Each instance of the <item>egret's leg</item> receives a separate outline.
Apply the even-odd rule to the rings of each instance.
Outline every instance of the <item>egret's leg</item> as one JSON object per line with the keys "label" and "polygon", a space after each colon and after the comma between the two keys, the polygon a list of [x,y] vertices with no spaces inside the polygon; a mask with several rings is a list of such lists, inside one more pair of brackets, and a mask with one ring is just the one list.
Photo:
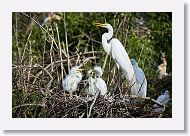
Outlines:
{"label": "egret's leg", "polygon": [[117,71],[118,75],[117,77],[118,81],[117,79],[117,87],[118,85],[117,89],[118,88],[120,93],[120,97],[122,97],[121,84],[121,73],[118,67]]}
{"label": "egret's leg", "polygon": [[[116,85],[114,89],[115,91],[117,89],[119,85],[118,86],[119,83],[117,79],[116,84]],[[118,68],[116,73],[117,73],[116,79],[120,78],[119,77],[119,70]]]}

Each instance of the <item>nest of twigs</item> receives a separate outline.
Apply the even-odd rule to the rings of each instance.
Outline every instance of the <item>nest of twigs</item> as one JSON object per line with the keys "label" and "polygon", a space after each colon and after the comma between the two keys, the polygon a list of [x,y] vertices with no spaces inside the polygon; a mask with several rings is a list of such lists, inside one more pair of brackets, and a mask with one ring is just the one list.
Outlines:
{"label": "nest of twigs", "polygon": [[99,95],[91,97],[72,95],[60,91],[55,93],[54,93],[47,99],[46,106],[47,111],[48,111],[46,115],[50,118],[149,118],[168,117],[172,117],[165,112],[160,113],[152,112],[151,113],[152,106],[155,104],[150,97],[143,98],[139,97],[133,97],[125,95],[121,96],[117,95],[112,96],[109,94],[105,97]]}

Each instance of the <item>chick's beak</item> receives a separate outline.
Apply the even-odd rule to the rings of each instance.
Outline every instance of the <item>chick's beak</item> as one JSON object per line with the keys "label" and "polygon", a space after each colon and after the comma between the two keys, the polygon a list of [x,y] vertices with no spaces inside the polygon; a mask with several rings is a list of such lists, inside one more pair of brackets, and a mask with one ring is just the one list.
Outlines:
{"label": "chick's beak", "polygon": [[95,74],[95,70],[94,69],[91,73],[91,75],[94,75]]}
{"label": "chick's beak", "polygon": [[78,69],[79,72],[81,72],[85,69]]}

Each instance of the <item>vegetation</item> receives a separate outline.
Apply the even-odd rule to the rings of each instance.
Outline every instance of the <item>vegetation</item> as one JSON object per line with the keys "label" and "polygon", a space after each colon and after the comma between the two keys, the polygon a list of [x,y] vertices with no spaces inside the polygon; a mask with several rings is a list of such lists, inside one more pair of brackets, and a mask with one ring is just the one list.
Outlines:
{"label": "vegetation", "polygon": [[[169,76],[161,80],[157,79],[157,66],[161,63],[160,56],[161,52],[165,52],[168,64],[167,69],[168,74],[172,72],[172,13],[105,13],[100,13],[13,13],[12,16],[12,100],[12,116],[16,118],[53,117],[87,117],[87,112],[90,108],[92,102],[85,102],[85,94],[81,93],[84,88],[84,84],[80,84],[77,93],[80,97],[78,98],[69,99],[68,95],[63,92],[61,82],[68,73],[69,69],[73,66],[82,64],[85,70],[83,79],[85,80],[85,73],[95,65],[101,65],[104,70],[103,78],[107,83],[109,92],[113,93],[114,97],[121,89],[123,96],[128,90],[124,80],[121,84],[121,86],[117,87],[117,77],[118,72],[115,63],[111,57],[106,55],[101,44],[101,35],[106,31],[93,25],[96,22],[108,22],[114,27],[114,36],[121,41],[130,57],[136,59],[139,65],[143,70],[147,78],[148,84],[147,96],[152,99],[156,99],[162,93],[164,89],[168,89],[172,98],[172,78]],[[163,114],[154,114],[149,111],[154,104],[151,100],[144,100],[144,105],[137,108],[129,102],[124,101],[118,95],[116,101],[111,103],[100,96],[96,101],[92,110],[90,117],[167,117],[172,117],[172,101],[169,102]]]}

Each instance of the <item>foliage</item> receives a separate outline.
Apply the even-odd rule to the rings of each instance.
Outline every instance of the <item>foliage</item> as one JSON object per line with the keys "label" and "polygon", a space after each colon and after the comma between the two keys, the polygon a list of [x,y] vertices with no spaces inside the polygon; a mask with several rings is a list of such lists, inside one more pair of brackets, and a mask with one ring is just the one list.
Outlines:
{"label": "foliage", "polygon": [[[68,72],[71,66],[78,65],[86,62],[84,66],[85,72],[95,65],[99,64],[103,66],[105,63],[105,68],[103,77],[108,85],[108,89],[111,91],[117,84],[117,76],[113,74],[117,71],[114,61],[109,56],[106,60],[106,54],[101,45],[101,35],[106,31],[93,25],[96,22],[108,22],[114,27],[114,36],[120,40],[128,53],[130,58],[136,59],[145,74],[148,81],[148,96],[155,99],[159,96],[164,89],[170,89],[170,95],[172,95],[172,85],[171,78],[161,81],[158,80],[156,71],[157,67],[161,62],[160,57],[160,52],[165,52],[168,63],[167,72],[171,74],[172,68],[172,13],[119,13],[104,12],[94,13],[76,13],[69,12],[65,13],[12,13],[13,26],[12,35],[13,36],[12,43],[12,73],[13,99],[12,103],[13,109],[13,117],[45,117],[50,116],[47,107],[44,105],[51,96],[62,90],[61,86],[61,82]],[[41,25],[46,17],[50,16],[52,14],[57,14],[61,19],[53,19],[48,21],[45,25]],[[171,101],[167,107],[166,113],[165,117],[171,117]],[[84,89],[81,84],[78,89]],[[125,84],[121,84],[125,88]],[[31,105],[24,105],[26,104],[33,104]],[[87,58],[91,58],[88,61]]]}

